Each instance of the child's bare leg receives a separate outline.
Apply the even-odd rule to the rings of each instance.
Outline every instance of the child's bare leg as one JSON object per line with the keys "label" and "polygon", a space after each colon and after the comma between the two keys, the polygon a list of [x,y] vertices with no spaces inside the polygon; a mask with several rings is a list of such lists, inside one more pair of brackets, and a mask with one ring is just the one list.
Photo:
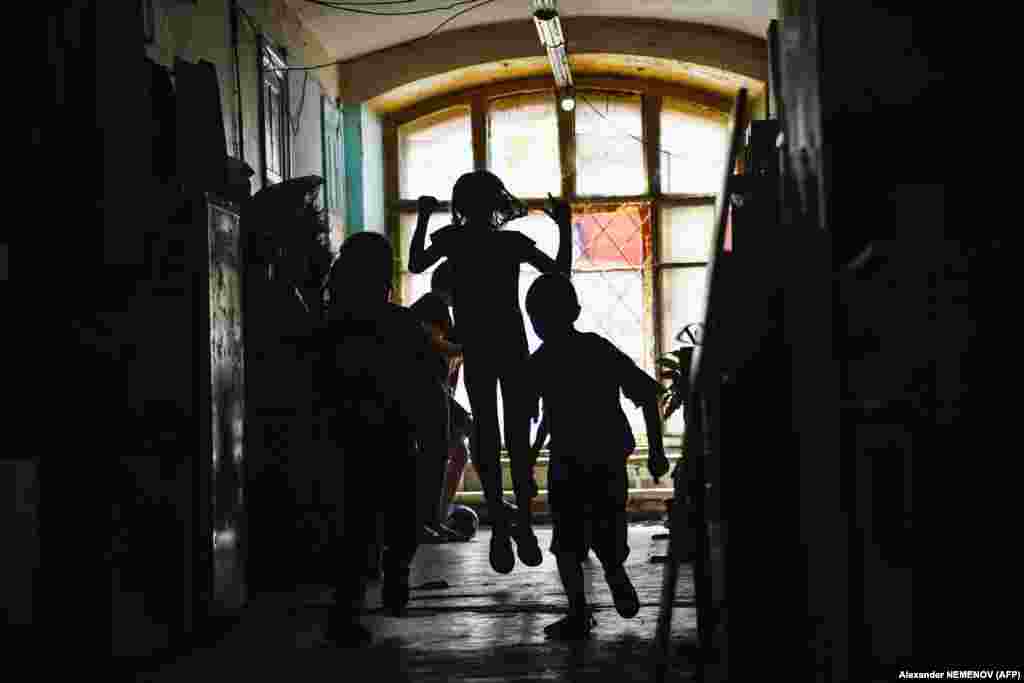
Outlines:
{"label": "child's bare leg", "polygon": [[612,593],[616,610],[622,617],[629,618],[636,616],[639,610],[639,600],[635,589],[625,568],[624,564],[630,553],[628,542],[628,530],[625,512],[626,488],[625,476],[619,467],[613,472],[609,472],[605,478],[609,483],[609,496],[599,505],[595,505],[591,513],[593,528],[594,548],[603,567],[606,580]]}
{"label": "child's bare leg", "polygon": [[[475,428],[476,433],[475,444],[472,453],[473,462],[481,482],[491,522],[496,531],[501,530],[507,533],[508,522],[502,500],[502,476],[498,451],[496,434],[491,439],[487,433],[488,421],[481,416],[477,421]],[[497,420],[495,415],[493,427],[497,432]]]}
{"label": "child's bare leg", "polygon": [[[325,634],[328,639],[345,646],[357,646],[370,642],[371,633],[357,621],[364,601],[367,587],[366,566],[370,547],[376,543],[374,519],[365,524],[369,505],[356,486],[346,486],[345,497],[339,510],[342,523],[331,540],[328,550],[333,578],[334,603],[328,611],[328,620]],[[376,513],[370,512],[371,519]]]}
{"label": "child's bare leg", "polygon": [[582,563],[578,554],[574,552],[560,552],[555,555],[560,578],[567,595],[570,616],[581,617],[586,613],[586,602]]}
{"label": "child's bare leg", "polygon": [[416,502],[417,490],[416,468],[412,465],[401,469],[396,479],[396,504],[388,508],[384,523],[387,547],[382,558],[382,569],[384,582],[382,596],[383,603],[396,615],[402,613],[409,599],[409,579],[410,567],[417,550],[420,527]]}
{"label": "child's bare leg", "polygon": [[449,451],[449,461],[446,476],[446,484],[444,504],[444,510],[447,511],[448,506],[450,506],[459,487],[462,481],[466,464],[468,460],[468,452],[465,446],[464,439],[460,439]]}
{"label": "child's bare leg", "polygon": [[569,612],[568,616],[545,627],[545,632],[548,637],[560,640],[572,640],[585,638],[589,633],[591,626],[591,622],[587,607],[581,557],[579,553],[560,551],[555,553],[559,575],[566,593],[569,605]]}
{"label": "child's bare leg", "polygon": [[514,534],[517,542],[517,550],[521,561],[528,566],[539,566],[544,560],[535,535],[532,529],[531,506],[533,495],[532,479],[534,474],[530,470],[529,418],[524,408],[518,377],[509,381],[502,380],[503,395],[508,397],[503,403],[508,447],[518,510],[518,519]]}
{"label": "child's bare leg", "polygon": [[424,454],[427,459],[427,470],[423,484],[424,490],[422,491],[424,508],[422,512],[424,524],[434,527],[444,521],[439,502],[444,488],[447,470],[447,453],[442,454]]}
{"label": "child's bare leg", "polygon": [[496,404],[497,376],[486,367],[480,367],[467,358],[465,366],[465,381],[474,417],[472,457],[481,481],[492,526],[492,535],[490,543],[490,562],[494,570],[500,573],[509,573],[514,568],[515,560],[510,541],[509,523],[502,501],[502,477],[499,452],[500,438]]}

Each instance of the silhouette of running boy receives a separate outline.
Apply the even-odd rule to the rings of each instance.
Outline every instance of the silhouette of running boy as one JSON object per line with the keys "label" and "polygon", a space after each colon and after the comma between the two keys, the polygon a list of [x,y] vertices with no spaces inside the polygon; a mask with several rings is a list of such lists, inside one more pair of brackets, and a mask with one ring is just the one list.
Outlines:
{"label": "silhouette of running boy", "polygon": [[582,564],[592,546],[603,568],[618,614],[629,619],[639,611],[638,596],[623,566],[629,554],[626,511],[627,491],[626,459],[636,448],[634,437],[621,405],[620,391],[644,412],[649,441],[648,466],[656,481],[669,470],[664,452],[659,405],[660,385],[610,342],[596,333],[581,333],[573,327],[581,310],[571,281],[562,275],[541,275],[527,293],[526,306],[534,328],[543,343],[528,361],[528,412],[536,419],[538,399],[543,399],[545,416],[551,436],[548,493],[553,526],[552,549],[569,603],[569,615],[545,628],[547,636],[557,639],[586,638],[593,623],[587,609]]}
{"label": "silhouette of running boy", "polygon": [[[409,567],[417,548],[418,533],[416,458],[420,452],[438,452],[446,446],[447,397],[438,380],[438,359],[426,332],[412,312],[390,302],[393,257],[390,242],[381,235],[364,231],[345,240],[329,274],[330,306],[326,327],[321,332],[323,367],[318,375],[320,398],[327,438],[333,445],[339,471],[325,476],[327,487],[342,482],[339,497],[342,532],[332,539],[330,552],[336,588],[336,606],[330,611],[327,637],[344,646],[368,643],[372,635],[356,619],[366,592],[365,560],[378,542],[386,547],[383,560],[383,602],[398,614],[409,600]],[[396,493],[383,502],[373,483],[379,476],[379,456],[390,458],[389,483]]]}
{"label": "silhouette of running boy", "polygon": [[[529,263],[543,273],[569,273],[571,250],[571,212],[567,202],[553,200],[545,212],[559,225],[560,243],[556,261],[539,250],[531,239],[514,230],[499,230],[509,221],[526,215],[526,206],[510,195],[498,177],[488,171],[476,171],[460,176],[453,189],[452,204],[453,224],[433,233],[430,247],[424,248],[427,225],[432,212],[439,207],[435,197],[420,197],[418,221],[410,249],[409,268],[412,273],[420,273],[445,256],[451,262],[455,319],[464,353],[464,378],[474,420],[473,457],[484,491],[493,528],[489,555],[492,568],[499,573],[509,573],[515,564],[510,537],[514,534],[520,560],[529,566],[539,566],[543,558],[530,522],[531,476],[529,469],[529,418],[523,410],[523,372],[529,354],[523,316],[519,306],[519,278],[521,263]],[[502,499],[502,478],[500,464],[500,436],[497,412],[497,387],[500,380],[503,400],[505,440],[511,462],[513,482],[518,506],[516,525],[512,526]]]}

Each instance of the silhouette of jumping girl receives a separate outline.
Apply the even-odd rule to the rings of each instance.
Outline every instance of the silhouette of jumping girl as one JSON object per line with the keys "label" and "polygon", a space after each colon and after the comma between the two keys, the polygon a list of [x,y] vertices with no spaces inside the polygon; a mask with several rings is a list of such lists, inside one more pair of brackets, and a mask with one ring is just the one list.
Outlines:
{"label": "silhouette of jumping girl", "polygon": [[[560,241],[556,261],[540,251],[532,240],[516,230],[499,230],[509,221],[526,216],[526,206],[510,194],[496,175],[483,170],[463,174],[454,185],[452,199],[452,224],[433,233],[429,249],[424,247],[429,216],[440,206],[436,198],[425,196],[418,199],[418,219],[410,250],[409,270],[419,274],[444,257],[451,261],[455,320],[464,354],[464,379],[474,419],[475,448],[472,456],[483,486],[493,531],[489,557],[492,568],[499,573],[510,573],[515,564],[511,541],[514,535],[520,561],[529,566],[539,566],[543,559],[530,521],[530,500],[534,494],[529,466],[529,416],[524,402],[525,388],[521,386],[529,353],[523,315],[519,305],[519,278],[521,263],[528,263],[543,273],[569,273],[571,253],[571,209],[566,201],[551,199],[545,211],[559,226]],[[514,526],[503,504],[500,459],[500,434],[497,411],[497,385],[500,380],[503,400],[505,442],[510,458],[518,511]]]}

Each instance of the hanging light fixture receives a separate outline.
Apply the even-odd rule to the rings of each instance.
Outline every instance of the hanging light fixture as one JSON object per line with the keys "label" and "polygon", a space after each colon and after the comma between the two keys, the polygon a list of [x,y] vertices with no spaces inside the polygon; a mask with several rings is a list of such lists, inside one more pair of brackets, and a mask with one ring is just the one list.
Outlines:
{"label": "hanging light fixture", "polygon": [[548,55],[556,85],[559,90],[563,90],[572,86],[573,82],[565,47],[565,40],[560,23],[557,7],[557,0],[530,0],[530,7],[540,40]]}
{"label": "hanging light fixture", "polygon": [[568,86],[561,91],[559,98],[559,102],[562,109],[567,112],[572,112],[575,108],[576,104],[574,87]]}
{"label": "hanging light fixture", "polygon": [[530,0],[530,6],[534,17],[542,21],[547,21],[557,17],[558,15],[556,0]]}

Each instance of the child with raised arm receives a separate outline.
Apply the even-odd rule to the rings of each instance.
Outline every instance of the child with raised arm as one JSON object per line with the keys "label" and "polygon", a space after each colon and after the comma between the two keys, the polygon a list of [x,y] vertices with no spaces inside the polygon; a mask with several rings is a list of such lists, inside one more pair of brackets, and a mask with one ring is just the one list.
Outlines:
{"label": "child with raised arm", "polygon": [[553,526],[552,549],[569,603],[569,615],[545,628],[545,634],[554,639],[586,638],[593,623],[587,609],[582,566],[591,545],[601,563],[619,615],[630,618],[640,610],[637,594],[623,566],[628,554],[626,506],[628,489],[626,461],[637,445],[621,405],[620,391],[644,412],[649,442],[648,466],[656,482],[670,467],[664,453],[659,403],[660,385],[610,342],[596,333],[581,333],[573,327],[581,310],[571,281],[562,275],[542,275],[532,284],[525,303],[534,328],[543,343],[528,361],[528,412],[536,418],[538,399],[543,399],[545,417],[551,436],[548,494]]}
{"label": "child with raised arm", "polygon": [[[428,219],[439,203],[433,197],[420,197],[418,221],[410,249],[409,270],[419,274],[445,256],[452,264],[454,312],[464,356],[464,376],[474,421],[474,462],[483,486],[493,530],[489,557],[493,570],[508,574],[516,564],[510,540],[514,534],[520,560],[529,566],[538,566],[543,560],[530,520],[529,419],[523,410],[523,375],[528,352],[525,324],[519,304],[519,276],[521,263],[529,263],[543,273],[569,273],[571,252],[571,213],[567,202],[553,200],[546,212],[558,224],[561,240],[556,261],[537,249],[533,241],[515,230],[500,230],[508,221],[524,216],[527,207],[510,195],[497,176],[484,170],[463,174],[453,187],[452,208],[453,224],[434,233],[429,248],[424,248]],[[500,436],[497,412],[497,387],[500,380],[503,401],[505,440],[511,462],[519,518],[513,527],[503,506],[500,458]]]}

